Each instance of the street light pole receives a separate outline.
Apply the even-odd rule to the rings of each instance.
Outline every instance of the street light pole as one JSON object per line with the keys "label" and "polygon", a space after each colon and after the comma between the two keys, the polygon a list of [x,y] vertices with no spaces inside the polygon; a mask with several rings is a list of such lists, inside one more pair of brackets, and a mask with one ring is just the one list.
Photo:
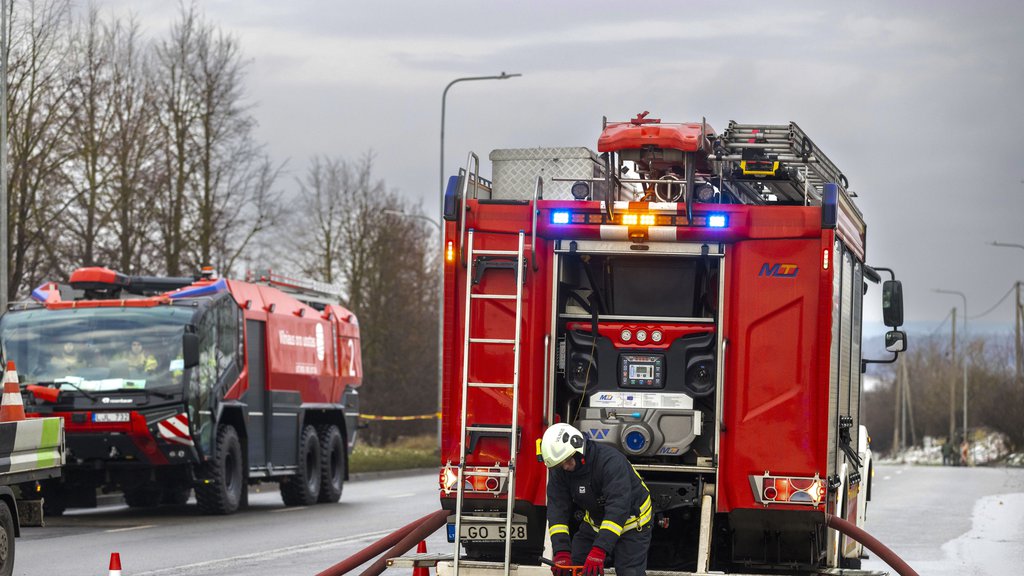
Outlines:
{"label": "street light pole", "polygon": [[[440,136],[439,187],[439,212],[438,223],[430,221],[438,226],[439,238],[438,315],[438,412],[442,412],[443,390],[443,348],[444,326],[444,299],[445,243],[443,222],[444,214],[445,195],[444,142],[447,93],[452,86],[460,82],[484,80],[502,80],[521,76],[520,73],[508,74],[502,71],[499,75],[464,77],[454,79],[446,85],[442,95]],[[440,449],[442,417],[438,417],[438,444]]]}
{"label": "street light pole", "polygon": [[[1024,341],[1022,341],[1022,324],[1024,324],[1024,307],[1022,307],[1020,292],[1021,290],[1021,281],[1015,282],[1016,293],[1014,310],[1015,322],[1015,355],[1016,373],[1017,385],[1024,383]],[[1005,243],[994,241],[989,244],[999,247],[1012,247],[1024,250],[1024,245],[1013,243]]]}
{"label": "street light pole", "polygon": [[448,91],[454,84],[467,81],[490,80],[502,80],[522,76],[522,74],[518,73],[508,74],[502,71],[499,75],[464,77],[455,79],[448,83],[443,92],[442,99],[441,119],[440,142],[440,169],[439,174],[440,204],[441,212],[443,215],[444,205],[444,191],[445,193],[444,178],[445,173],[444,164],[444,141],[446,109],[446,99]]}
{"label": "street light pole", "polygon": [[962,350],[963,380],[963,419],[964,441],[968,441],[967,427],[968,423],[968,371],[967,366],[968,352],[967,347],[968,341],[968,324],[967,301],[966,295],[962,292],[958,291],[939,289],[934,289],[934,292],[948,294],[959,295],[963,300],[963,341],[961,346]]}

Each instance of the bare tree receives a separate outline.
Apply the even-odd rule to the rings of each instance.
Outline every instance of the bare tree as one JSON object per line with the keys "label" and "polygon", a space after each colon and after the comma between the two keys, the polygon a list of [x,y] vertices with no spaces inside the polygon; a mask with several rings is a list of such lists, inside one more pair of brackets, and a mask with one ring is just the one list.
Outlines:
{"label": "bare tree", "polygon": [[309,231],[297,238],[299,242],[292,242],[302,272],[330,284],[336,281],[342,257],[341,244],[342,227],[345,223],[344,215],[347,210],[342,192],[346,186],[344,182],[350,175],[349,167],[344,160],[321,157],[314,157],[304,178],[299,180],[302,219],[308,219],[306,226],[299,228]]}
{"label": "bare tree", "polygon": [[60,216],[61,228],[66,232],[60,236],[66,252],[63,260],[74,265],[91,266],[100,264],[102,233],[108,227],[112,215],[108,184],[113,171],[113,165],[110,159],[110,140],[115,120],[111,103],[113,53],[106,39],[96,6],[92,4],[73,32],[70,46],[72,77],[70,82],[69,99],[77,103],[68,121],[65,141],[70,148],[69,155],[65,160],[63,170],[68,207]]}
{"label": "bare tree", "polygon": [[125,23],[118,20],[109,23],[105,31],[105,42],[111,54],[110,87],[109,97],[112,122],[108,143],[111,166],[109,184],[112,202],[111,227],[116,240],[108,257],[121,271],[153,272],[162,267],[152,256],[150,233],[155,229],[153,204],[151,194],[157,174],[157,129],[154,104],[155,96],[145,46],[141,41],[138,22],[133,19]]}
{"label": "bare tree", "polygon": [[14,298],[18,291],[36,283],[44,276],[60,269],[54,260],[53,241],[60,232],[54,225],[54,220],[66,207],[66,199],[56,192],[64,182],[63,166],[69,152],[63,138],[73,105],[69,98],[67,29],[69,6],[67,0],[28,1],[12,12],[8,20],[10,27],[3,36],[10,41],[8,72],[9,150],[8,201],[9,235],[7,239],[9,270],[9,298]]}
{"label": "bare tree", "polygon": [[193,82],[196,63],[195,45],[197,37],[204,33],[194,6],[182,10],[181,19],[172,26],[169,38],[156,44],[153,77],[155,81],[156,107],[154,111],[159,127],[159,152],[160,172],[156,183],[157,207],[157,226],[164,265],[170,275],[182,274],[186,237],[185,219],[188,208],[189,192],[196,169],[197,162],[193,154],[193,138],[200,114],[194,95]]}
{"label": "bare tree", "polygon": [[[436,409],[436,273],[429,255],[430,233],[419,220],[391,214],[386,210],[414,211],[398,193],[387,190],[383,181],[374,177],[372,153],[353,163],[338,159],[315,158],[300,185],[304,225],[292,227],[304,231],[299,238],[301,265],[306,273],[326,281],[342,281],[346,290],[346,306],[360,318],[365,387],[360,398],[365,412],[392,415],[432,414]],[[417,424],[371,423],[368,433],[370,442],[384,443],[403,433],[428,431],[433,425],[429,420]]]}
{"label": "bare tree", "polygon": [[244,101],[245,65],[236,39],[204,21],[194,5],[182,8],[180,19],[173,27],[169,38],[156,48],[157,114],[160,120],[162,171],[158,181],[161,198],[158,219],[167,272],[174,275],[203,264],[215,264],[225,273],[229,273],[251,242],[275,223],[278,195],[274,188],[280,168],[273,165],[253,136],[255,121]]}

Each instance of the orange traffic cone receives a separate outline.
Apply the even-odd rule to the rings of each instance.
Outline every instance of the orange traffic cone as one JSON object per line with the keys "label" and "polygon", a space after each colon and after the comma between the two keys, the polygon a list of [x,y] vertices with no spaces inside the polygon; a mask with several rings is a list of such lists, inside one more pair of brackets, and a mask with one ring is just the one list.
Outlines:
{"label": "orange traffic cone", "polygon": [[121,565],[119,553],[115,552],[112,552],[110,558],[108,576],[121,576]]}
{"label": "orange traffic cone", "polygon": [[7,362],[7,369],[4,375],[4,387],[2,399],[0,402],[0,422],[20,421],[25,419],[25,411],[14,361]]}
{"label": "orange traffic cone", "polygon": [[[429,568],[425,566],[421,567],[415,567],[413,570],[413,576],[429,576]],[[417,546],[417,554],[424,554],[427,552],[426,545],[425,541],[421,540]]]}

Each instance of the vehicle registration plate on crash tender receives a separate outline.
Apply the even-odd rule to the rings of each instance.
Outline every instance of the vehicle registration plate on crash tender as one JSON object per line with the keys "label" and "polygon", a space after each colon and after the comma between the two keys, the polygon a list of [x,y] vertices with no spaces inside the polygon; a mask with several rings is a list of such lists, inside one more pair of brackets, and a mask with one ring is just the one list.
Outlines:
{"label": "vehicle registration plate on crash tender", "polygon": [[[461,536],[459,540],[468,541],[504,541],[506,537],[506,524],[497,523],[462,523],[460,527]],[[527,535],[526,523],[513,523],[511,527],[511,540],[527,540]],[[455,524],[450,522],[447,526],[448,542],[455,542]]]}

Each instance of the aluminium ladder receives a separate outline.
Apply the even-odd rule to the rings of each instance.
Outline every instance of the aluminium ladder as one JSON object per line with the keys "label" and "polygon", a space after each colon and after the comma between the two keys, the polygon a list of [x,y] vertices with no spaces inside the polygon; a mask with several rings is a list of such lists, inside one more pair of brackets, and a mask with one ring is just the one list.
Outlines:
{"label": "aluminium ladder", "polygon": [[[460,456],[458,468],[454,547],[454,574],[458,576],[459,570],[460,547],[462,543],[461,531],[462,521],[493,523],[498,517],[463,515],[463,496],[466,474],[467,434],[471,432],[480,434],[505,436],[509,439],[510,453],[507,469],[494,471],[475,471],[471,476],[491,476],[506,479],[505,488],[506,510],[504,520],[504,575],[509,576],[512,535],[512,522],[515,497],[515,462],[518,451],[518,408],[520,352],[521,347],[523,288],[525,277],[524,232],[520,229],[517,250],[474,250],[474,229],[469,229],[466,247],[467,258],[465,312],[463,350]],[[512,347],[512,382],[473,382],[469,381],[470,369],[470,350],[473,344],[503,345]],[[488,301],[515,301],[514,328],[514,338],[475,338],[470,334],[473,304],[476,299],[483,306]],[[508,425],[467,425],[469,391],[473,388],[509,389],[512,393],[511,412]],[[514,258],[513,268],[516,290],[514,294],[500,293],[474,292],[474,267],[479,266],[486,268],[487,258]]]}

